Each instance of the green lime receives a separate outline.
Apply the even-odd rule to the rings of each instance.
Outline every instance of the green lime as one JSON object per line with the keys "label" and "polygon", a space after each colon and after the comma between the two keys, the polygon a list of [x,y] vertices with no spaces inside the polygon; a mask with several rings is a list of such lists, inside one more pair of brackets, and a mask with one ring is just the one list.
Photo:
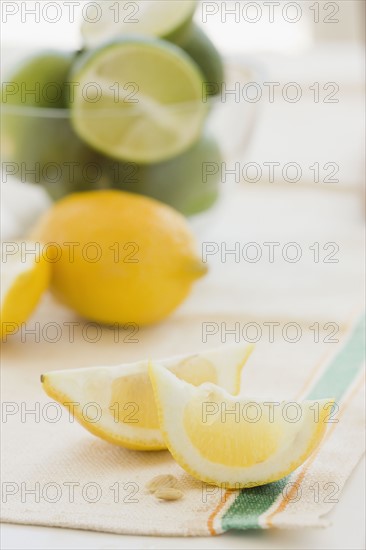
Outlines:
{"label": "green lime", "polygon": [[201,28],[193,24],[182,40],[178,44],[197,64],[200,68],[204,76],[205,80],[204,89],[207,95],[215,95],[219,93],[224,79],[224,65],[220,54],[213,43]]}
{"label": "green lime", "polygon": [[204,124],[207,112],[207,105],[202,100],[203,77],[198,67],[184,51],[170,43],[158,39],[128,38],[112,42],[80,55],[73,70],[72,79],[77,85],[74,99],[70,104],[72,121],[75,131],[84,141],[101,153],[116,159],[141,163],[152,163],[161,162],[184,152],[198,140]]}
{"label": "green lime", "polygon": [[152,165],[139,165],[132,163],[117,163],[109,165],[110,179],[112,187],[149,196],[168,204],[186,215],[192,215],[209,208],[215,201],[218,195],[220,176],[220,165],[222,161],[221,153],[218,145],[214,138],[204,134],[200,140],[186,152],[168,161]]}
{"label": "green lime", "polygon": [[70,53],[59,52],[50,50],[43,52],[23,61],[14,73],[8,76],[2,86],[2,95],[1,100],[4,105],[13,105],[44,108],[62,108],[67,106],[67,78],[74,55]]}
{"label": "green lime", "polygon": [[132,34],[150,37],[158,37],[173,41],[180,40],[190,25],[197,5],[197,0],[144,0],[124,1],[103,1],[99,6],[99,13],[95,15],[95,21],[84,19],[81,26],[81,31],[85,46],[89,48],[97,47],[110,40]]}
{"label": "green lime", "polygon": [[98,187],[103,177],[99,167],[101,162],[98,154],[78,138],[71,125],[68,111],[64,108],[68,102],[70,88],[67,84],[67,77],[74,55],[48,51],[36,55],[22,63],[13,74],[9,75],[3,84],[1,133],[4,159],[3,170],[5,175],[13,175],[24,182],[41,184],[55,200],[68,193]]}

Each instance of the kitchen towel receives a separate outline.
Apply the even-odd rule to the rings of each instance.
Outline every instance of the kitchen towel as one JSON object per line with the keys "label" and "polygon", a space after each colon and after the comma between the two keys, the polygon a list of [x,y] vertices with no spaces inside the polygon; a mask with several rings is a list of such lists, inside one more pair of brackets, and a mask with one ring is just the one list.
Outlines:
{"label": "kitchen towel", "polygon": [[[64,410],[43,394],[39,380],[40,374],[48,370],[102,364],[116,364],[154,355],[161,356],[216,347],[218,342],[210,344],[194,337],[203,321],[199,318],[176,315],[167,324],[142,330],[135,346],[126,339],[126,334],[117,342],[115,331],[103,329],[98,341],[93,343],[92,328],[46,299],[33,322],[33,332],[16,335],[3,347],[2,466],[2,521],[16,523],[74,528],[128,534],[178,536],[199,536],[216,535],[230,529],[323,526],[327,524],[326,514],[340,500],[343,486],[364,452],[363,368],[364,364],[364,317],[338,333],[338,339],[314,339],[314,330],[304,330],[296,345],[283,341],[259,342],[244,370],[242,382],[249,395],[273,394],[273,398],[315,399],[334,396],[337,405],[334,423],[330,423],[321,445],[302,466],[287,478],[265,486],[239,491],[226,491],[196,481],[177,465],[167,451],[153,452],[136,452],[114,446],[94,437],[73,421]],[[144,487],[156,475],[168,473],[175,475],[184,494],[183,499],[173,502],[158,502]],[[48,327],[49,336],[45,339],[44,328],[50,320],[58,326],[67,327],[74,323],[73,338],[51,339],[52,327]],[[242,327],[249,320],[242,317]],[[231,322],[222,315],[222,322]]]}

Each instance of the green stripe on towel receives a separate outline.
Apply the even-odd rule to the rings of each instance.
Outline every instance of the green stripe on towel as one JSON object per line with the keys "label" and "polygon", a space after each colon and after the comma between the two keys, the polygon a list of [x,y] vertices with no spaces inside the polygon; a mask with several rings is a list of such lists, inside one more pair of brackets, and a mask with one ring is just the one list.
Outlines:
{"label": "green stripe on towel", "polygon": [[[365,344],[365,318],[364,315],[353,330],[351,334],[339,352],[330,362],[323,373],[306,395],[306,399],[320,399],[328,396],[334,397],[336,401],[340,401],[362,368],[364,360]],[[221,520],[222,529],[226,531],[230,529],[261,529],[259,517],[272,506],[280,495],[289,479],[285,478],[279,481],[259,487],[242,490],[233,503],[223,516]]]}

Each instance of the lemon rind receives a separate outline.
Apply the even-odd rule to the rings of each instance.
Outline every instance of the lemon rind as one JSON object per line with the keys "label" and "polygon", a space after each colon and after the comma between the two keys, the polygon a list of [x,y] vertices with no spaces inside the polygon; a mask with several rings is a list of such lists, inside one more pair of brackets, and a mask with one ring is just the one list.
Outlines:
{"label": "lemon rind", "polygon": [[[149,369],[149,372],[155,396],[160,424],[160,430],[170,452],[179,465],[191,475],[201,481],[209,484],[223,487],[227,489],[237,489],[248,488],[274,482],[287,476],[304,463],[319,445],[325,433],[327,424],[325,422],[326,416],[329,416],[329,412],[323,410],[316,425],[309,438],[304,452],[291,461],[286,468],[279,469],[271,475],[249,481],[240,481],[240,468],[222,465],[223,470],[231,473],[235,470],[238,474],[238,478],[234,481],[225,478],[218,479],[199,471],[190,464],[180,451],[176,447],[171,438],[169,428],[167,429],[166,412],[161,404],[162,401],[157,377],[158,377],[156,368],[152,365]],[[202,457],[203,470],[207,471],[212,463],[207,459]],[[334,401],[331,399],[325,400],[330,405]],[[180,381],[177,383],[189,386],[189,384]],[[186,444],[182,440],[182,445]],[[243,472],[247,469],[242,468]],[[189,390],[186,387],[188,395]]]}
{"label": "lemon rind", "polygon": [[[47,395],[58,402],[70,411],[66,404],[74,403],[73,414],[78,423],[94,435],[110,443],[133,450],[142,450],[147,451],[162,450],[167,448],[163,437],[159,429],[149,428],[137,428],[121,423],[114,424],[120,429],[131,434],[123,433],[109,429],[108,424],[112,425],[109,417],[104,423],[100,421],[94,423],[86,421],[82,413],[83,395],[78,396],[78,383],[92,371],[106,373],[110,382],[119,377],[135,374],[148,373],[149,364],[156,364],[168,370],[178,364],[182,360],[196,356],[210,360],[218,376],[219,382],[223,384],[228,391],[235,393],[239,392],[241,375],[242,370],[253,350],[254,346],[250,344],[242,343],[210,350],[195,354],[186,354],[156,361],[143,361],[117,366],[84,368],[62,371],[54,371],[42,376],[42,384]],[[74,396],[58,387],[57,378],[64,375],[76,385]],[[133,434],[134,430],[139,437],[134,438]],[[229,364],[224,363],[225,356]],[[74,404],[80,402],[80,406]],[[80,374],[81,378],[76,377]]]}

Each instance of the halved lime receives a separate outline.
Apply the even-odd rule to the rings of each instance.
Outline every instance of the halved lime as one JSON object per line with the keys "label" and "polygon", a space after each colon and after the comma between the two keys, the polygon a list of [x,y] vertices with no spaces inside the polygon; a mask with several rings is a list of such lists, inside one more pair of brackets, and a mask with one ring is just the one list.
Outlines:
{"label": "halved lime", "polygon": [[198,67],[185,52],[170,43],[156,39],[129,38],[110,43],[80,56],[73,72],[72,79],[76,85],[75,99],[70,103],[73,126],[80,137],[98,151],[116,159],[144,163],[154,163],[169,159],[183,152],[196,142],[201,134],[207,111],[207,103],[202,102],[203,76]]}
{"label": "halved lime", "polygon": [[104,1],[99,4],[99,13],[89,14],[88,19],[84,18],[81,27],[81,31],[84,41],[84,45],[88,48],[94,48],[109,40],[127,35],[135,34],[151,37],[158,37],[174,41],[180,39],[191,22],[197,5],[197,0],[133,0],[120,0],[116,1]]}

